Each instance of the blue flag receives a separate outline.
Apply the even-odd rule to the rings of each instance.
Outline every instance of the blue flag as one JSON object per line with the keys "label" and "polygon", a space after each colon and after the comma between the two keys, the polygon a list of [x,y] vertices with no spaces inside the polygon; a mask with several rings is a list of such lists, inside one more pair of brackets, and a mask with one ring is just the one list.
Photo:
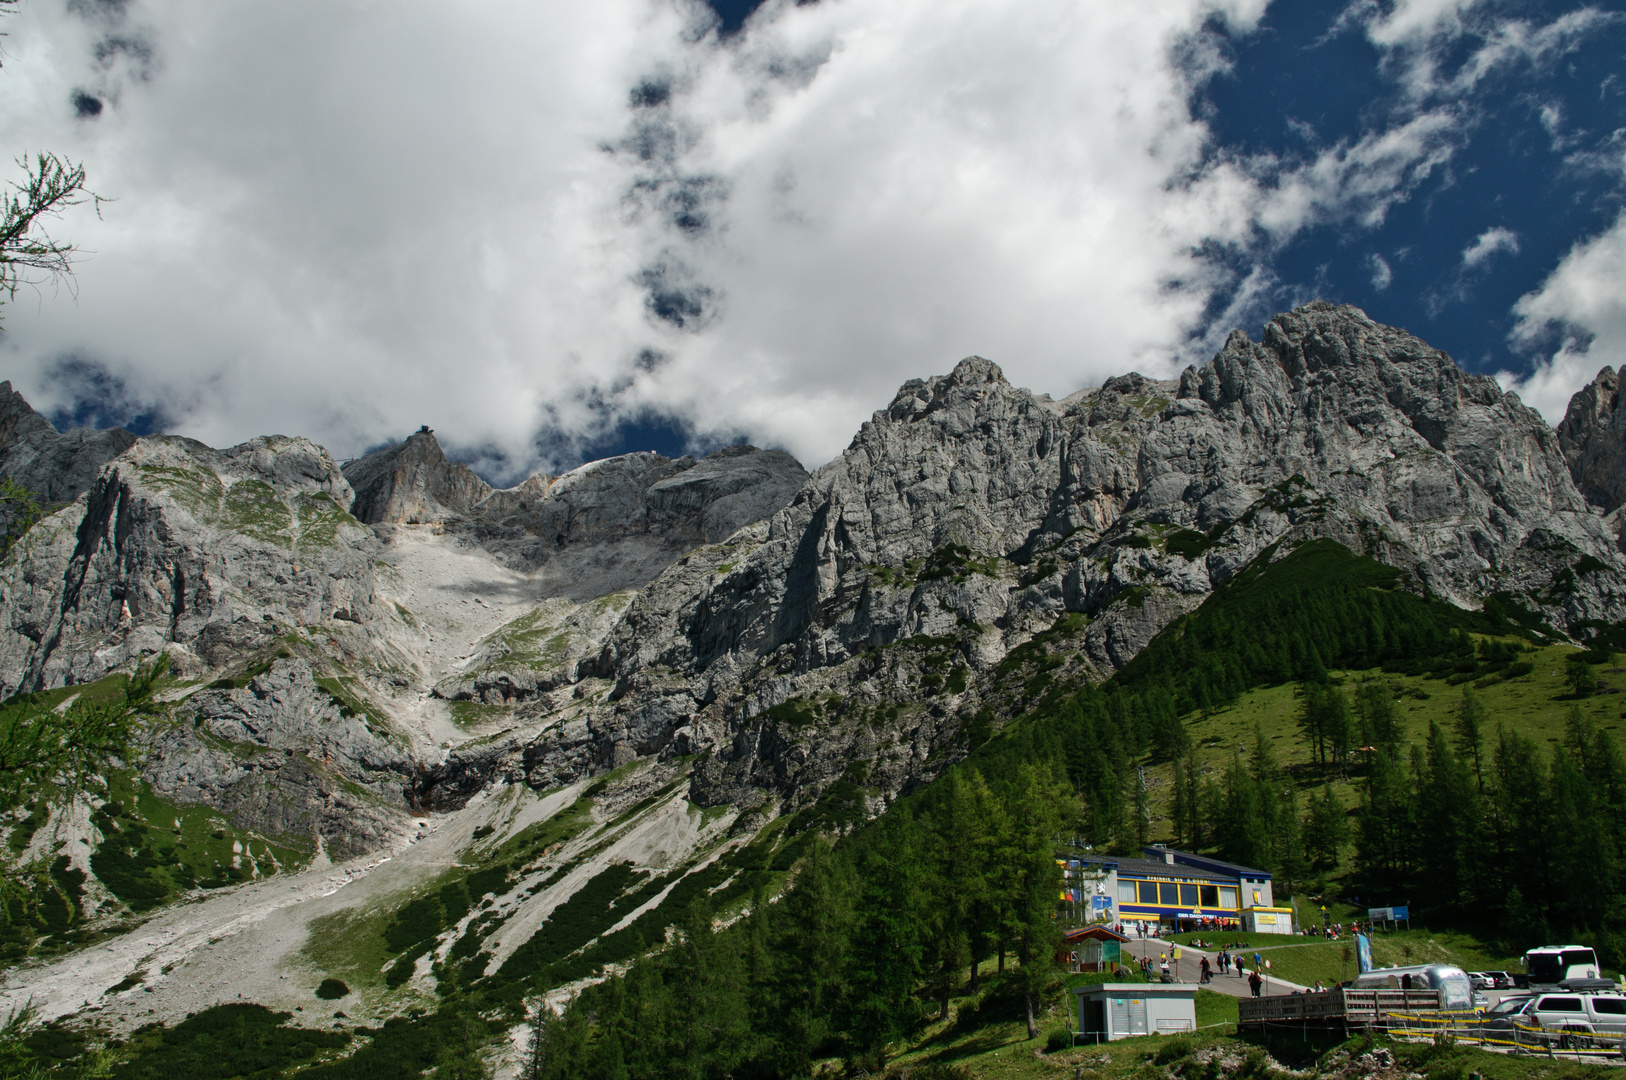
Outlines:
{"label": "blue flag", "polygon": [[1355,934],[1355,940],[1357,949],[1358,971],[1364,973],[1372,970],[1373,966],[1371,951],[1371,945],[1369,937],[1363,934]]}

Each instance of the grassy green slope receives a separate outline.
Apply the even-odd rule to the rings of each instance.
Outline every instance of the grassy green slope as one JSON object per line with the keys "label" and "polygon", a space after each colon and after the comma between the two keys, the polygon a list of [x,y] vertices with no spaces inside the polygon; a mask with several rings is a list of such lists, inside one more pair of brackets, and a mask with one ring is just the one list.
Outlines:
{"label": "grassy green slope", "polygon": [[[1290,682],[1245,692],[1234,704],[1207,713],[1193,712],[1183,717],[1207,774],[1221,772],[1239,747],[1247,757],[1252,752],[1256,729],[1261,730],[1303,795],[1320,791],[1329,780],[1346,807],[1356,804],[1356,786],[1336,771],[1324,774],[1312,761],[1310,747],[1297,726],[1302,694],[1301,683]],[[1626,742],[1626,681],[1626,668],[1598,667],[1602,691],[1591,698],[1576,700],[1563,681],[1566,659],[1581,650],[1566,644],[1550,644],[1523,655],[1535,666],[1530,674],[1473,690],[1491,717],[1487,741],[1492,741],[1497,722],[1541,745],[1555,745],[1562,739],[1568,714],[1577,706],[1619,741]],[[1365,679],[1385,679],[1394,689],[1405,742],[1424,743],[1431,721],[1449,731],[1462,699],[1462,685],[1450,685],[1444,677],[1389,675],[1378,668],[1329,672],[1348,687]],[[1172,838],[1168,796],[1172,766],[1165,764],[1148,768],[1154,808],[1153,839],[1164,842]]]}

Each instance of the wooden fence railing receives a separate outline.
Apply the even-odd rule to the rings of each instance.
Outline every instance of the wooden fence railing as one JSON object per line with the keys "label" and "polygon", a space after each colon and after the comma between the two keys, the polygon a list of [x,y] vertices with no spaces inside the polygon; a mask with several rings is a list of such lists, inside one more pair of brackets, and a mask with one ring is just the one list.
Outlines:
{"label": "wooden fence railing", "polygon": [[1239,999],[1239,1023],[1244,1026],[1289,1021],[1338,1021],[1351,1025],[1368,1026],[1378,1024],[1389,1013],[1438,1012],[1441,1008],[1440,991],[1428,989],[1368,989],[1336,988],[1318,992]]}

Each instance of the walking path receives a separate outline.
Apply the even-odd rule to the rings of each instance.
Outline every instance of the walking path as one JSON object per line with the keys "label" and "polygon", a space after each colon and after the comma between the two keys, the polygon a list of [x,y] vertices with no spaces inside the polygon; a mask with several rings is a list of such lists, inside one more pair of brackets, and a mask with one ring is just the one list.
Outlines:
{"label": "walking path", "polygon": [[[1212,966],[1217,967],[1218,950],[1199,949],[1179,944],[1180,957],[1170,961],[1171,972],[1177,982],[1198,982],[1200,978],[1200,961],[1206,956]],[[1230,996],[1241,997],[1251,996],[1251,989],[1246,971],[1240,977],[1235,974],[1234,962],[1229,974],[1215,974],[1205,988]],[[1152,960],[1154,976],[1158,970],[1159,957],[1170,949],[1172,943],[1161,939],[1135,939],[1123,945],[1124,952],[1137,957],[1148,957]],[[1312,989],[1263,972],[1265,983],[1261,990],[1261,996],[1284,995]],[[1258,950],[1250,948],[1242,954],[1251,961],[1251,953]]]}

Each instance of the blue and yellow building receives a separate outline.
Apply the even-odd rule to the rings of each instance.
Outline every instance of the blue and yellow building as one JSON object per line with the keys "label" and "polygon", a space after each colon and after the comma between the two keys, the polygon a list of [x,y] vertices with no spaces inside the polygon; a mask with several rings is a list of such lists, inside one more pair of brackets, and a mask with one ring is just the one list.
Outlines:
{"label": "blue and yellow building", "polygon": [[1268,871],[1154,845],[1143,849],[1143,858],[1087,855],[1067,858],[1067,874],[1070,897],[1093,918],[1120,925],[1128,932],[1137,923],[1157,924],[1166,931],[1195,929],[1207,925],[1234,926],[1256,932],[1292,933],[1291,909],[1275,908],[1271,875]]}

